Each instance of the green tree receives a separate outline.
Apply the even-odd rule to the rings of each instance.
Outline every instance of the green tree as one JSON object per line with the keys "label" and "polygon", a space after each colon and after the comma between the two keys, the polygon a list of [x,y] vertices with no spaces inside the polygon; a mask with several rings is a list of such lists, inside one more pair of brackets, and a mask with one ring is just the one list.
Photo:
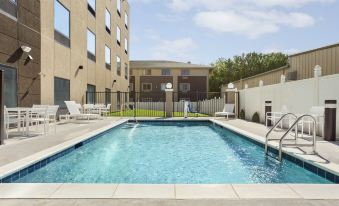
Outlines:
{"label": "green tree", "polygon": [[215,67],[211,73],[209,81],[210,91],[215,92],[219,92],[222,85],[255,75],[272,70],[276,69],[283,66],[287,65],[288,61],[288,55],[281,53],[271,53],[267,54],[252,52],[253,53],[243,54],[240,56],[235,56],[232,58],[227,59],[223,58],[219,58],[214,64],[211,65]]}

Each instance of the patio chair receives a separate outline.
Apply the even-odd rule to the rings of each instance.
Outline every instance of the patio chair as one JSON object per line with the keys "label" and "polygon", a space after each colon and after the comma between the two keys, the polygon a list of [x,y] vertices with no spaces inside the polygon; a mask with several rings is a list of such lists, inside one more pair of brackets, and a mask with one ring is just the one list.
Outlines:
{"label": "patio chair", "polygon": [[[284,105],[283,107],[282,105],[281,112],[267,112],[266,115],[265,124],[267,128],[268,126],[268,121],[271,121],[274,126],[276,122],[279,121],[280,118],[285,114],[289,113],[289,111],[287,107],[287,106]],[[280,126],[282,129],[283,125],[283,122],[280,122]],[[290,125],[290,122],[289,123]]]}
{"label": "patio chair", "polygon": [[230,116],[235,116],[234,110],[235,106],[234,104],[225,104],[222,112],[217,112],[215,113],[215,117],[220,116],[226,116],[224,117],[228,119],[229,117]]}
{"label": "patio chair", "polygon": [[83,107],[83,112],[88,114],[92,114],[94,110],[94,104],[84,104]]}
{"label": "patio chair", "polygon": [[20,118],[19,117],[17,114],[13,114],[9,113],[5,105],[4,107],[4,118],[5,134],[5,138],[8,139],[8,135],[10,127],[10,125],[14,124],[17,125],[19,131],[20,126],[19,128],[19,126],[22,122],[23,124],[24,117]]}
{"label": "patio chair", "polygon": [[105,115],[106,116],[110,113],[111,109],[111,104],[107,104],[104,108],[102,108],[100,113],[102,114],[100,115]]}
{"label": "patio chair", "polygon": [[36,105],[35,107],[32,107],[26,119],[26,124],[28,124],[28,128],[27,135],[29,135],[29,128],[30,126],[34,126],[39,127],[37,126],[43,125],[43,134],[45,135],[47,132],[48,122],[49,122],[47,113],[48,107],[47,105],[43,105],[39,106]]}
{"label": "patio chair", "polygon": [[69,112],[69,114],[63,115],[59,115],[60,119],[68,120],[73,119],[78,120],[82,120],[99,119],[100,117],[100,115],[96,114],[89,114],[81,113],[78,107],[74,101],[65,101],[65,103]]}
{"label": "patio chair", "polygon": [[[323,136],[323,123],[320,119],[324,117],[325,108],[322,106],[312,106],[310,110],[310,115],[312,115],[316,120],[316,128],[318,128],[320,127],[321,136]],[[298,123],[298,127],[299,125],[301,128],[301,133],[303,138],[304,132],[304,126],[307,126],[308,131],[308,135],[311,135],[311,126],[313,125],[313,121],[308,117],[304,117],[302,121]]]}
{"label": "patio chair", "polygon": [[[47,111],[48,124],[49,123],[50,123],[54,124],[54,132],[56,133],[57,116],[57,112],[59,108],[59,105],[50,105],[52,106],[48,106]],[[49,129],[49,124],[48,125],[48,131]]]}

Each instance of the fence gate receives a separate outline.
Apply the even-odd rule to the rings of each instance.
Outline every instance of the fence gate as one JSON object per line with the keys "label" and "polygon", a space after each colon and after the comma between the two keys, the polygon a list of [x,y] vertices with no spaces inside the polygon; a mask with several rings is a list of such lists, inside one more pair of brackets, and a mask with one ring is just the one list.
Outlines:
{"label": "fence gate", "polygon": [[225,97],[224,93],[212,92],[174,92],[173,95],[173,117],[183,117],[184,115],[184,102],[187,101],[189,102],[189,111],[188,115],[192,117],[196,117],[198,116],[200,117],[213,116],[215,112],[219,112],[222,111],[225,103]]}

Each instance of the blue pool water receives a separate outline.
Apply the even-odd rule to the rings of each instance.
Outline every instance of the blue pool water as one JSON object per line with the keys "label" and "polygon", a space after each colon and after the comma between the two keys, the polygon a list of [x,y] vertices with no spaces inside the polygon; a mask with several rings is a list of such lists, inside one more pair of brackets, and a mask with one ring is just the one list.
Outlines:
{"label": "blue pool water", "polygon": [[195,184],[222,183],[331,183],[325,179],[300,167],[293,163],[285,160],[282,164],[272,158],[265,158],[262,148],[240,136],[207,122],[144,122],[137,125],[131,124],[124,124],[104,134],[98,138],[37,170],[15,181],[17,182],[34,183],[142,183],[146,184],[187,183]]}

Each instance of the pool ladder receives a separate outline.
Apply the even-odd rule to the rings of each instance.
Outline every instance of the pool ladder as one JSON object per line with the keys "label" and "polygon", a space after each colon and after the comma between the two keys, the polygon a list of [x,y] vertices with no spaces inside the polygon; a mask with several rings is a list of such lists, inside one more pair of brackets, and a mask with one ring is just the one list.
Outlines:
{"label": "pool ladder", "polygon": [[[268,132],[266,135],[265,146],[265,155],[268,155],[268,142],[271,141],[275,140],[279,140],[279,154],[278,159],[281,163],[282,159],[282,153],[283,141],[291,131],[294,127],[295,129],[295,139],[297,142],[298,134],[298,123],[303,120],[303,118],[307,117],[311,118],[311,119],[313,123],[313,130],[312,134],[313,136],[312,141],[313,139],[312,144],[294,144],[297,146],[309,146],[313,148],[313,153],[316,153],[316,119],[311,115],[305,114],[299,117],[296,115],[292,113],[287,113],[282,116]],[[289,116],[292,116],[295,120],[291,126],[289,126],[288,130],[278,139],[269,139],[269,136],[272,132],[281,122]],[[282,126],[283,128],[283,123]]]}

